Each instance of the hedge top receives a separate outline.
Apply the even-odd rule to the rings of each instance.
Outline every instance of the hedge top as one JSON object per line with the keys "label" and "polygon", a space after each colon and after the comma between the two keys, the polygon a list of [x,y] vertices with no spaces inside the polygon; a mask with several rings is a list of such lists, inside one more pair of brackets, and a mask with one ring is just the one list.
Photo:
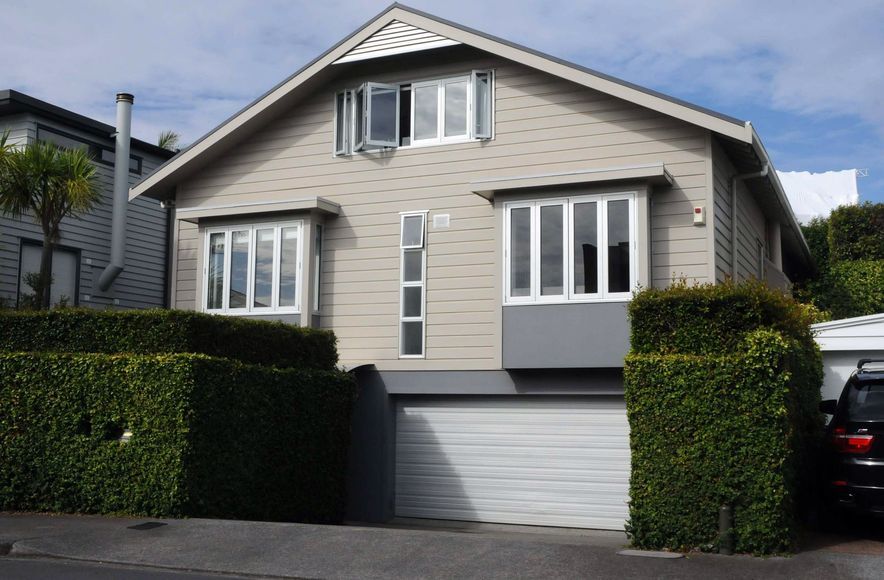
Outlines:
{"label": "hedge top", "polygon": [[837,207],[831,214],[829,220],[828,243],[832,261],[871,260],[884,260],[884,203],[873,204],[867,202],[858,205]]}
{"label": "hedge top", "polygon": [[148,354],[161,353],[198,353],[250,363],[287,368],[333,369],[337,362],[336,339],[332,332],[298,327],[277,322],[261,321],[176,310],[100,311],[85,309],[58,309],[46,311],[0,311],[0,351],[15,352],[39,351]]}
{"label": "hedge top", "polygon": [[633,353],[718,355],[736,351],[747,334],[757,329],[766,328],[780,332],[786,337],[808,344],[813,343],[810,327],[818,314],[813,308],[798,303],[781,291],[771,289],[762,283],[754,280],[740,283],[731,282],[690,286],[683,280],[666,289],[647,289],[638,293],[630,303],[628,309],[631,322],[631,347]]}

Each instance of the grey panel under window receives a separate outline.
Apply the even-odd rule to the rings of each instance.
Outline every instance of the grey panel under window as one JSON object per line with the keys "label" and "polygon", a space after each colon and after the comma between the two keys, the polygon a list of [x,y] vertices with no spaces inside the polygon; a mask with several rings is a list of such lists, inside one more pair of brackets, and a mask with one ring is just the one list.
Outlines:
{"label": "grey panel under window", "polygon": [[608,238],[607,242],[608,260],[608,292],[630,292],[629,209],[629,200],[617,200],[607,202],[607,218]]}
{"label": "grey panel under window", "polygon": [[211,310],[216,309],[221,309],[223,306],[223,290],[224,268],[225,242],[225,233],[219,232],[210,234],[209,241],[209,248],[207,284],[207,309]]}
{"label": "grey panel under window", "polygon": [[414,318],[422,316],[422,306],[423,300],[422,298],[423,288],[419,286],[407,286],[403,288],[403,295],[402,316],[405,318]]}
{"label": "grey panel under window", "polygon": [[574,269],[574,292],[580,294],[594,294],[598,292],[598,227],[597,202],[577,203],[573,205],[573,223]]}
{"label": "grey panel under window", "polygon": [[230,274],[229,303],[229,308],[247,308],[248,263],[249,247],[249,231],[245,230],[231,232],[231,251]]}
{"label": "grey panel under window", "polygon": [[254,266],[255,270],[253,292],[253,307],[260,308],[268,308],[272,306],[274,235],[274,228],[256,230],[255,262]]}
{"label": "grey panel under window", "polygon": [[526,207],[510,209],[510,294],[514,297],[521,297],[530,296],[531,290],[531,208]]}
{"label": "grey panel under window", "polygon": [[458,81],[445,84],[445,100],[444,104],[445,116],[445,137],[458,136],[464,136],[467,132],[467,81]]}
{"label": "grey panel under window", "polygon": [[401,322],[401,355],[423,355],[423,322],[417,321]]}
{"label": "grey panel under window", "polygon": [[405,250],[403,256],[403,282],[418,282],[422,280],[423,264],[423,252],[420,250]]}
{"label": "grey panel under window", "polygon": [[435,85],[413,87],[414,99],[414,117],[413,134],[414,140],[434,139],[438,137],[438,96],[439,86]]}
{"label": "grey panel under window", "polygon": [[559,205],[540,206],[540,295],[562,295],[564,286],[564,269],[563,218],[563,206]]}
{"label": "grey panel under window", "polygon": [[299,227],[286,227],[281,229],[280,269],[279,282],[279,307],[293,307],[297,305],[297,261],[299,249]]}

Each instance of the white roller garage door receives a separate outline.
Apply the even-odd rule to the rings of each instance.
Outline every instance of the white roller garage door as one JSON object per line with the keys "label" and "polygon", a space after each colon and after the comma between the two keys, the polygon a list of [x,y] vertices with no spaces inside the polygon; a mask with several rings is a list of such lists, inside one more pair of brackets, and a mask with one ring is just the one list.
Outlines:
{"label": "white roller garage door", "polygon": [[521,524],[622,530],[626,518],[630,464],[627,420],[623,398],[586,396],[580,397],[465,397],[442,399],[408,399],[398,402],[396,430],[396,515],[402,517],[431,518]]}

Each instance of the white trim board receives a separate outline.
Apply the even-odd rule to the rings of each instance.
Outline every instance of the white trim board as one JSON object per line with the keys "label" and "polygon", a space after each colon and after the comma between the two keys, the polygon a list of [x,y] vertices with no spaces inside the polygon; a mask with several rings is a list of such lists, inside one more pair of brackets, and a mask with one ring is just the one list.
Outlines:
{"label": "white trim board", "polygon": [[816,340],[822,351],[871,351],[884,350],[884,313],[872,315],[838,320],[811,325]]}

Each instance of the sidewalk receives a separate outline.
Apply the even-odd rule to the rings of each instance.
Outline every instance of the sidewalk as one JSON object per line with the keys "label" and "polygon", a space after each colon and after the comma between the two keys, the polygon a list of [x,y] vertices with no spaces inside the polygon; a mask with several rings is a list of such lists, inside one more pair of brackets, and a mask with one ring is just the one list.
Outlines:
{"label": "sidewalk", "polygon": [[[626,542],[623,534],[608,532],[535,533],[483,527],[478,529],[336,526],[196,519],[173,520],[2,514],[0,518],[0,556],[9,550],[9,557],[41,556],[185,570],[271,577],[348,579],[443,578],[660,578],[839,578],[880,578],[884,556],[865,549],[861,554],[823,549],[802,553],[794,557],[761,559],[742,556],[695,555],[672,560],[617,555]],[[147,522],[165,524],[147,529],[131,529]]]}

